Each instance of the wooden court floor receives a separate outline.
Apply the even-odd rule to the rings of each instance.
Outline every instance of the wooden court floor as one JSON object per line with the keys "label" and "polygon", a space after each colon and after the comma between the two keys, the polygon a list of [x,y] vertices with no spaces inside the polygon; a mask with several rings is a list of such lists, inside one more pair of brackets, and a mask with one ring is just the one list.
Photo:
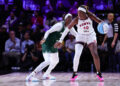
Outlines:
{"label": "wooden court floor", "polygon": [[0,86],[120,86],[120,73],[103,73],[103,76],[105,80],[104,82],[99,82],[96,77],[96,74],[94,73],[79,73],[78,81],[72,82],[70,82],[70,78],[72,74],[73,73],[52,73],[52,75],[56,76],[57,80],[56,78],[56,82],[55,80],[41,80],[41,74],[40,74],[36,77],[40,79],[40,81],[38,82],[25,82],[25,80],[26,76],[30,73],[10,73],[12,74],[0,75]]}

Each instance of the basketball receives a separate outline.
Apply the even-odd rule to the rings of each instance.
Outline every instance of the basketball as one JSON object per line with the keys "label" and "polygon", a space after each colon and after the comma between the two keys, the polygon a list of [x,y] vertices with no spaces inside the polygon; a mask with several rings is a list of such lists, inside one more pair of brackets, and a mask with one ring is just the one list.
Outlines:
{"label": "basketball", "polygon": [[97,27],[98,32],[101,34],[106,34],[108,31],[109,27],[107,23],[103,22],[101,23],[99,23]]}

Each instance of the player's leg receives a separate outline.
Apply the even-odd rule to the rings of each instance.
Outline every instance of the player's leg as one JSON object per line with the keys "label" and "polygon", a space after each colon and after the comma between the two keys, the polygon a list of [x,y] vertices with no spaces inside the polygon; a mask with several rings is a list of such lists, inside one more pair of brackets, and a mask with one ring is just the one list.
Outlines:
{"label": "player's leg", "polygon": [[103,79],[102,75],[100,71],[100,59],[98,55],[97,46],[96,35],[94,34],[90,34],[92,35],[88,36],[88,40],[87,43],[91,53],[93,57],[94,62],[97,72],[97,76],[100,81],[103,81]]}
{"label": "player's leg", "polygon": [[100,72],[100,61],[97,50],[97,44],[96,43],[92,43],[88,45],[88,46],[93,57],[94,62],[97,72]]}
{"label": "player's leg", "polygon": [[77,76],[77,74],[79,63],[80,57],[83,49],[83,45],[81,44],[76,44],[75,47],[75,54],[73,62],[73,75],[71,79],[72,80],[76,80]]}
{"label": "player's leg", "polygon": [[97,50],[97,43],[90,43],[92,44],[88,44],[90,45],[88,46],[93,57],[94,62],[97,72],[97,76],[101,82],[102,80],[103,82],[103,78],[102,75],[100,71],[100,61]]}
{"label": "player's leg", "polygon": [[48,68],[43,76],[44,77],[48,78],[47,77],[49,78],[47,79],[57,79],[49,74],[51,73],[51,72],[56,66],[59,62],[59,59],[58,52],[56,53],[51,53],[50,56],[50,64]]}
{"label": "player's leg", "polygon": [[48,53],[43,53],[44,60],[32,73],[25,79],[28,81],[33,81],[35,80],[30,80],[34,77],[36,77],[34,76],[43,70],[41,69],[43,69],[49,65],[50,63],[50,54]]}

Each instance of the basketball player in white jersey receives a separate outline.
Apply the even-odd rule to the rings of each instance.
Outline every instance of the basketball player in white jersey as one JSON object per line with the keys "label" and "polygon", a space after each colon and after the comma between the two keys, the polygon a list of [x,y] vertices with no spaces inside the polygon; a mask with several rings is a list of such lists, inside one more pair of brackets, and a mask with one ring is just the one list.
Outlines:
{"label": "basketball player in white jersey", "polygon": [[[43,56],[45,61],[42,62],[28,77],[27,75],[26,81],[40,81],[36,78],[35,77],[38,73],[42,71],[42,69],[43,69],[48,66],[49,66],[45,73],[44,74],[42,78],[45,79],[53,80],[57,79],[53,76],[51,76],[51,72],[56,66],[59,62],[59,60],[58,49],[54,47],[54,45],[57,41],[58,40],[59,40],[62,34],[65,29],[65,27],[67,27],[70,23],[72,20],[72,15],[69,13],[65,15],[64,20],[64,21],[59,22],[52,26],[45,34],[42,40],[41,39],[42,49]],[[70,32],[71,32],[72,35],[76,36],[76,32],[73,27]]]}
{"label": "basketball player in white jersey", "polygon": [[100,81],[103,81],[104,80],[100,71],[100,62],[97,50],[97,47],[96,34],[93,27],[92,20],[93,20],[98,23],[102,22],[102,20],[98,18],[93,14],[90,12],[88,12],[85,6],[80,6],[78,9],[78,16],[74,19],[73,20],[68,26],[63,33],[59,41],[60,42],[58,42],[54,45],[57,47],[59,47],[63,44],[61,44],[64,38],[72,27],[75,25],[77,25],[77,34],[76,38],[75,53],[73,65],[73,71],[74,69],[73,75],[71,79],[72,81],[76,80],[78,76],[77,73],[78,69],[79,61],[84,45],[87,44],[88,48],[89,48],[91,53],[93,57],[94,62],[97,72],[97,76]]}

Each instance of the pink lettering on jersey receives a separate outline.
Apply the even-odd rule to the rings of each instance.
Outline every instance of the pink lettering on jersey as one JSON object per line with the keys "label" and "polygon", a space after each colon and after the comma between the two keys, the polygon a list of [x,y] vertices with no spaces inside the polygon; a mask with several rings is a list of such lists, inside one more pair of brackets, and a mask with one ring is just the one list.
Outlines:
{"label": "pink lettering on jersey", "polygon": [[81,27],[86,25],[90,25],[91,23],[90,22],[86,22],[79,25]]}

